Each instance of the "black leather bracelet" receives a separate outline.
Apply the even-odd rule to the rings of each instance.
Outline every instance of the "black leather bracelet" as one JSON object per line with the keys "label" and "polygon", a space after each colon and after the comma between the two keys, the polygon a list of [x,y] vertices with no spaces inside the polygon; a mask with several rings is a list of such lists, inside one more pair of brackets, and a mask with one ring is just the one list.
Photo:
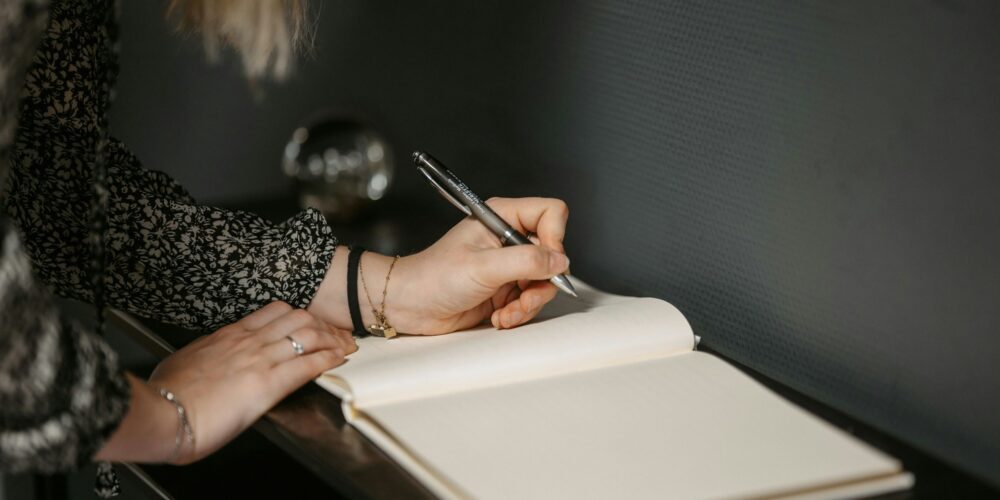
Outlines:
{"label": "black leather bracelet", "polygon": [[367,331],[364,327],[359,303],[358,290],[358,272],[361,256],[366,251],[363,247],[357,246],[350,246],[347,266],[347,292],[348,304],[355,335],[362,336],[368,335]]}

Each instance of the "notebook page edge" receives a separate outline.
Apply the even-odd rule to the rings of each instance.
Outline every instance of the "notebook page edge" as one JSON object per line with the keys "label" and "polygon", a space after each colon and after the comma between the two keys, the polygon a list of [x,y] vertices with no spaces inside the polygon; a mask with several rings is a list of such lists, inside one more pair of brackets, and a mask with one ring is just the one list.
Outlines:
{"label": "notebook page edge", "polygon": [[[351,387],[352,398],[360,408],[482,388],[642,361],[693,350],[695,337],[688,321],[674,305],[660,299],[644,297],[629,297],[604,293],[578,280],[580,294],[593,305],[584,311],[566,312],[575,302],[565,299],[540,316],[546,321],[556,321],[568,326],[560,329],[552,323],[526,325],[507,331],[495,332],[486,326],[436,337],[405,337],[388,340],[370,337],[359,340],[359,352],[351,355],[346,363],[323,374],[338,378]],[[631,330],[639,329],[643,333],[625,338],[626,342],[618,342],[589,326],[595,321],[607,320],[628,310],[646,312],[646,316],[635,320]],[[490,356],[490,363],[460,363],[470,370],[463,372],[451,363],[456,359],[482,357],[481,352],[521,353],[516,360]],[[609,315],[592,317],[574,315],[592,313],[592,309],[609,310]],[[568,345],[574,354],[568,357],[555,349],[557,341],[564,350]],[[562,332],[576,324],[572,334],[552,338],[555,332]],[[576,332],[585,332],[586,342],[572,342],[572,337],[581,335]],[[658,351],[656,356],[646,355],[649,350]],[[630,328],[622,328],[627,335]]]}
{"label": "notebook page edge", "polygon": [[438,498],[447,499],[467,499],[472,497],[451,482],[443,475],[438,473],[429,465],[422,461],[403,444],[394,438],[391,433],[362,411],[346,401],[342,403],[345,419],[411,475]]}
{"label": "notebook page edge", "polygon": [[914,476],[901,468],[895,472],[866,478],[856,481],[832,485],[808,491],[791,492],[767,498],[777,500],[818,500],[852,498],[866,498],[911,489],[914,483]]}

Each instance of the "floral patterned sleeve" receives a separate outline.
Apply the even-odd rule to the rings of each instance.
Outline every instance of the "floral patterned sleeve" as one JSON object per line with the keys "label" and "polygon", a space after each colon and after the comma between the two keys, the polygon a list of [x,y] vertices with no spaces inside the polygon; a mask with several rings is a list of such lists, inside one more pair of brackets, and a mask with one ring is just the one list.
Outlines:
{"label": "floral patterned sleeve", "polygon": [[107,227],[104,244],[104,298],[107,304],[136,314],[192,328],[212,329],[235,320],[277,299],[301,308],[309,304],[330,263],[337,242],[321,213],[310,209],[278,225],[252,214],[200,205],[167,175],[143,169],[138,160],[117,140],[100,143],[107,134],[102,118],[107,114],[117,62],[113,39],[117,26],[110,0],[54,1],[52,6],[52,19],[26,78],[21,105],[21,117],[8,192],[7,210],[24,231],[26,247],[41,278],[62,295],[93,301],[95,292],[88,278],[93,258],[90,245],[93,167],[99,150],[107,163]]}
{"label": "floral patterned sleeve", "polygon": [[[117,141],[110,142],[108,189],[108,229],[105,242],[106,268],[104,280],[107,304],[125,311],[190,328],[213,329],[236,320],[273,301],[282,300],[296,307],[307,307],[325,275],[337,242],[322,214],[310,209],[280,224],[274,224],[254,214],[199,205],[179,185],[162,173],[146,170]],[[9,209],[23,226],[38,222],[45,230],[26,232],[27,246],[41,276],[62,294],[91,302],[94,296],[87,275],[91,258],[87,242],[88,219],[75,214],[87,214],[87,200],[76,195],[90,188],[85,174],[76,170],[72,154],[62,162],[58,147],[36,152],[44,158],[44,174],[28,177],[24,171],[13,175]],[[14,169],[36,166],[34,162],[23,162]]]}
{"label": "floral patterned sleeve", "polygon": [[[60,315],[46,286],[37,280],[16,227],[0,213],[0,470],[53,472],[67,470],[87,463],[118,425],[128,409],[129,387],[117,363],[115,354],[98,335],[65,321]],[[0,1],[0,184],[6,179],[16,121],[17,98],[28,62],[45,27],[46,13],[44,1]]]}
{"label": "floral patterned sleeve", "polygon": [[198,204],[177,184],[164,174],[142,169],[134,158],[117,142],[113,142],[109,178],[110,199],[107,250],[107,297],[110,304],[138,314],[189,327],[214,328],[234,321],[275,300],[282,300],[296,307],[306,307],[311,301],[331,262],[337,241],[322,214],[312,208],[280,224],[274,224],[252,213],[221,209]]}

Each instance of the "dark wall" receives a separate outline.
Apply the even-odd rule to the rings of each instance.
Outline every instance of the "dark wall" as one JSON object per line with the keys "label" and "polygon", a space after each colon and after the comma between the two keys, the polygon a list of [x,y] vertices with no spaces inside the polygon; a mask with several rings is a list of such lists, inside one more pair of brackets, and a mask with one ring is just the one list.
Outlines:
{"label": "dark wall", "polygon": [[[521,75],[524,55],[539,46],[523,39],[552,18],[553,7],[486,2],[419,2],[405,5],[360,1],[313,1],[319,13],[315,48],[301,60],[299,71],[285,84],[248,85],[232,57],[215,66],[205,62],[199,38],[177,36],[163,18],[166,2],[122,2],[122,67],[112,121],[113,129],[149,167],[172,173],[200,199],[213,202],[279,195],[288,187],[280,171],[281,153],[294,128],[314,116],[328,111],[359,117],[373,124],[395,142],[403,160],[416,146],[432,151],[438,156],[460,160],[471,184],[495,188],[499,194],[516,185],[507,171],[512,161],[522,164],[524,138],[534,135],[523,121],[524,90],[540,75]],[[397,177],[397,190],[427,193],[426,182],[404,161]]]}
{"label": "dark wall", "polygon": [[[126,2],[121,90],[114,124],[148,164],[176,174],[198,195],[215,200],[273,194],[283,189],[277,161],[290,129],[318,108],[343,109],[368,117],[395,139],[400,157],[415,147],[427,149],[462,173],[483,194],[563,196],[572,208],[568,245],[576,274],[610,291],[661,297],[681,307],[708,346],[1000,485],[1000,374],[1000,201],[1000,4],[988,1],[796,2],[691,2],[642,0],[611,2],[412,1],[349,0],[323,3],[316,50],[290,84],[268,90],[265,100],[254,106],[246,85],[231,68],[204,68],[193,44],[168,39],[156,9],[143,2]],[[434,196],[403,163],[398,190]]]}

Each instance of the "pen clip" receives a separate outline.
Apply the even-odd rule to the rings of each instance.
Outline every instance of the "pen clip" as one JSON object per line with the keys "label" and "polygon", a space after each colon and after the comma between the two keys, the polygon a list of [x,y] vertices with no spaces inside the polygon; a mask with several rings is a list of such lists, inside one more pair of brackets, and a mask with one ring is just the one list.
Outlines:
{"label": "pen clip", "polygon": [[469,217],[473,214],[470,209],[459,201],[440,185],[426,169],[418,165],[417,168],[437,190],[446,199],[457,208]]}

